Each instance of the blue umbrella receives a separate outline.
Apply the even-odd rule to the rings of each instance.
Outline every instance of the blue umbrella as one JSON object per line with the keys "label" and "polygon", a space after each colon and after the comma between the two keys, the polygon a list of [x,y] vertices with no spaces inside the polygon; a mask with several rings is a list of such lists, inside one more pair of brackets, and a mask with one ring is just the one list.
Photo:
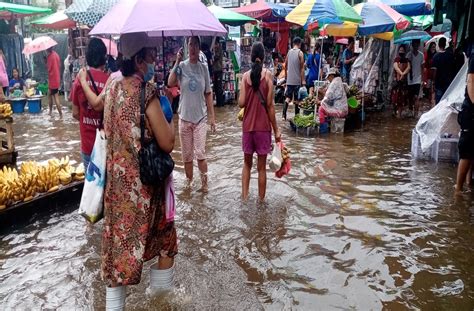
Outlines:
{"label": "blue umbrella", "polygon": [[431,39],[431,35],[424,31],[416,30],[413,30],[406,32],[399,37],[394,43],[397,44],[409,43],[410,41],[415,40],[427,41],[427,40]]}
{"label": "blue umbrella", "polygon": [[391,7],[395,10],[401,14],[408,16],[427,15],[433,13],[426,9],[425,5],[425,0],[369,0],[369,2],[381,2]]}

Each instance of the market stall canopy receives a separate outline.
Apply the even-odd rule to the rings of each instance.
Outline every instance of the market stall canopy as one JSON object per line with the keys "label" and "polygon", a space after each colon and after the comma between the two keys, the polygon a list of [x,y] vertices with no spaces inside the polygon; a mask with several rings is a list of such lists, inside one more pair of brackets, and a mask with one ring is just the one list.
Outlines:
{"label": "market stall canopy", "polygon": [[[92,26],[96,25],[103,16],[107,14],[114,5],[118,3],[118,0],[74,0],[73,4],[66,9],[65,13],[69,18],[78,23],[85,25]],[[141,22],[141,19],[137,20]]]}
{"label": "market stall canopy", "polygon": [[23,54],[28,55],[29,55],[43,51],[44,51],[58,44],[55,40],[48,36],[41,36],[31,41],[30,43],[26,44],[23,50]]}
{"label": "market stall canopy", "polygon": [[348,21],[356,23],[361,23],[362,19],[352,7],[343,0],[303,0],[296,8],[287,15],[286,20],[289,22],[303,26],[306,28],[311,24],[316,22],[320,25],[327,24],[341,24],[345,21]]}
{"label": "market stall canopy", "polygon": [[391,7],[396,11],[401,14],[408,16],[413,16],[431,14],[432,12],[426,9],[426,5],[425,0],[368,0],[368,2],[381,2]]}
{"label": "market stall canopy", "polygon": [[431,35],[424,31],[415,30],[411,30],[407,32],[406,32],[401,35],[399,39],[395,40],[394,44],[399,44],[408,43],[412,41],[413,40],[417,40],[426,41],[431,39]]}
{"label": "market stall canopy", "polygon": [[255,23],[256,21],[254,18],[235,12],[229,9],[227,9],[214,5],[212,5],[207,8],[211,11],[211,12],[221,23],[226,24],[232,26],[240,26],[247,23]]}
{"label": "market stall canopy", "polygon": [[145,32],[151,37],[172,36],[192,36],[196,35],[205,36],[217,36],[224,35],[228,32],[200,0],[160,0],[157,6],[157,2],[148,0],[122,0],[109,11],[90,32],[90,35],[120,35],[128,33]]}
{"label": "market stall canopy", "polygon": [[354,6],[355,11],[360,14],[364,22],[358,26],[358,33],[363,36],[387,32],[391,32],[395,29],[400,30],[406,29],[411,23],[399,13],[390,7],[380,2],[373,3],[362,3]]}
{"label": "market stall canopy", "polygon": [[232,10],[238,13],[260,20],[264,22],[284,22],[285,18],[296,6],[291,4],[277,3],[270,3],[263,0],[258,0],[257,2],[244,6]]}
{"label": "market stall canopy", "polygon": [[31,24],[32,24],[39,27],[58,30],[72,28],[76,27],[76,22],[68,18],[68,16],[63,12],[65,11],[59,11],[57,12],[47,16],[42,17],[31,22]]}
{"label": "market stall canopy", "polygon": [[[328,35],[338,37],[351,37],[356,36],[359,24],[355,23],[349,22],[345,22],[342,24],[333,24],[325,25],[323,29],[320,30],[321,35],[326,36]],[[373,34],[369,35],[369,37],[372,37],[387,41],[389,41],[393,39],[397,30],[393,31]]]}
{"label": "market stall canopy", "polygon": [[8,20],[16,18],[40,14],[50,13],[51,9],[47,8],[43,8],[25,5],[16,4],[4,2],[0,2],[0,19],[6,19]]}

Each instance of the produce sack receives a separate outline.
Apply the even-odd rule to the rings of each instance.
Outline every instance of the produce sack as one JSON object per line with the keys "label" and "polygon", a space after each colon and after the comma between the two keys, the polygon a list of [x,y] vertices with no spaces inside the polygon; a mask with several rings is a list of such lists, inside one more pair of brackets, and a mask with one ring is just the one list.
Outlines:
{"label": "produce sack", "polygon": [[171,175],[166,179],[165,184],[165,211],[166,221],[168,222],[172,222],[174,221],[175,213],[175,197],[174,184],[173,175],[171,172]]}
{"label": "produce sack", "polygon": [[107,142],[104,132],[97,129],[95,142],[93,148],[89,165],[86,169],[84,184],[79,210],[79,214],[86,218],[89,222],[94,223],[98,222],[103,216],[103,199],[106,177],[106,152]]}
{"label": "produce sack", "polygon": [[280,146],[277,142],[274,147],[273,150],[272,155],[269,162],[269,166],[272,171],[276,172],[281,169],[282,163],[282,158]]}
{"label": "produce sack", "polygon": [[[277,178],[281,178],[289,173],[291,169],[291,162],[289,156],[287,156],[286,159],[284,159],[280,169],[274,173]],[[281,142],[277,144],[279,146],[276,149],[282,150],[286,147],[285,146],[283,142]]]}

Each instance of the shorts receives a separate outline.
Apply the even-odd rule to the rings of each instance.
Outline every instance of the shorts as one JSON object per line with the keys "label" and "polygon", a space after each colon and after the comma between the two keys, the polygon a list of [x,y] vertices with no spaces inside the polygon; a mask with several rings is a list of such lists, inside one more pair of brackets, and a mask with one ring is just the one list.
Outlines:
{"label": "shorts", "polygon": [[466,131],[462,131],[459,140],[458,145],[459,155],[460,159],[465,159],[470,160],[474,159],[474,132]]}
{"label": "shorts", "polygon": [[49,91],[50,95],[54,95],[58,93],[59,91],[59,89],[49,89]]}
{"label": "shorts", "polygon": [[408,94],[410,98],[417,97],[419,97],[421,84],[411,84],[413,85],[408,85]]}
{"label": "shorts", "polygon": [[289,98],[293,100],[299,100],[299,90],[300,86],[298,85],[287,85],[285,93],[285,97]]}
{"label": "shorts", "polygon": [[272,151],[271,142],[271,131],[265,132],[258,132],[252,131],[254,132],[243,132],[242,141],[242,149],[244,154],[251,155],[255,153],[260,156],[268,155]]}
{"label": "shorts", "polygon": [[205,118],[196,124],[179,119],[179,134],[181,145],[182,160],[185,163],[193,162],[194,158],[198,160],[206,160],[205,147],[208,127],[207,124],[207,118]]}

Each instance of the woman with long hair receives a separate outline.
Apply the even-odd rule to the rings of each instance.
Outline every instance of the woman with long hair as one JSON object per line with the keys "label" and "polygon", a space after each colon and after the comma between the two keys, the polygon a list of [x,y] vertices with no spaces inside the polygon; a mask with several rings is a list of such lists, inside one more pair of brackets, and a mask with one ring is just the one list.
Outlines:
{"label": "woman with long hair", "polygon": [[140,284],[144,262],[158,258],[158,262],[150,267],[150,288],[155,289],[168,289],[172,287],[174,271],[174,257],[177,252],[177,238],[174,222],[166,220],[165,193],[165,184],[161,183],[151,186],[143,185],[140,178],[140,166],[138,154],[141,147],[141,105],[143,100],[145,105],[145,140],[149,141],[155,139],[162,150],[169,153],[174,149],[174,126],[168,122],[162,109],[153,83],[148,83],[153,79],[156,56],[156,48],[152,48],[148,36],[144,33],[134,33],[121,36],[121,47],[124,58],[121,68],[123,78],[109,79],[106,89],[97,97],[86,80],[87,75],[83,69],[80,74],[80,79],[88,100],[95,103],[103,99],[104,113],[104,128],[107,139],[106,162],[106,170],[107,176],[104,197],[104,227],[102,241],[102,277],[106,285],[106,310],[123,310],[125,305],[126,286]]}
{"label": "woman with long hair", "polygon": [[429,45],[427,50],[424,55],[425,59],[424,58],[423,79],[423,84],[424,90],[427,95],[427,97],[430,101],[431,102],[434,97],[432,77],[432,72],[431,67],[432,69],[433,58],[436,53],[436,43],[432,41]]}
{"label": "woman with long hair", "polygon": [[410,63],[406,55],[406,45],[400,45],[398,52],[398,57],[395,58],[393,67],[394,69],[394,86],[392,89],[392,104],[394,108],[394,114],[400,118],[401,118],[403,110],[408,104],[408,74],[410,73],[411,67]]}
{"label": "woman with long hair", "polygon": [[243,133],[242,140],[242,146],[244,154],[244,164],[242,172],[242,200],[248,200],[251,169],[253,164],[253,154],[257,152],[258,187],[259,199],[264,200],[266,192],[266,164],[267,156],[271,151],[271,133],[273,128],[276,143],[281,140],[281,135],[276,122],[274,103],[273,81],[272,74],[269,70],[263,69],[263,62],[265,55],[263,43],[257,42],[252,45],[251,56],[252,65],[251,70],[243,75],[240,87],[239,104],[240,108],[245,108],[242,126]]}

